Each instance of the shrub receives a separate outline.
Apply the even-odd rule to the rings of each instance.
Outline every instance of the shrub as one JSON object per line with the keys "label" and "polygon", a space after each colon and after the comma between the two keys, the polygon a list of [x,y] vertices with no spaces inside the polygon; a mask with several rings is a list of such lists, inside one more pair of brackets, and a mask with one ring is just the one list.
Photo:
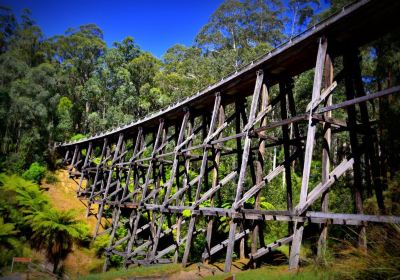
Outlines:
{"label": "shrub", "polygon": [[82,134],[75,134],[75,135],[71,137],[70,141],[75,141],[80,140],[86,138],[86,135]]}
{"label": "shrub", "polygon": [[35,163],[32,163],[28,170],[25,171],[22,176],[24,179],[34,181],[32,182],[40,183],[41,179],[45,176],[46,170],[47,168],[37,162],[33,162]]}
{"label": "shrub", "polygon": [[107,234],[99,236],[93,241],[93,248],[95,249],[96,255],[97,257],[101,257],[104,253],[109,243],[109,238],[111,237]]}

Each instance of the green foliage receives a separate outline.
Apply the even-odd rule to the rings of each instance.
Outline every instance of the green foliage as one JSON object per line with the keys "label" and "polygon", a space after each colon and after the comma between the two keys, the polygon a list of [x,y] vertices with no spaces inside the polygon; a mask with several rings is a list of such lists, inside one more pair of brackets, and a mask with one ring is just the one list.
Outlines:
{"label": "green foliage", "polygon": [[47,169],[46,167],[37,162],[35,162],[31,164],[28,170],[23,173],[22,177],[27,180],[30,180],[37,183],[41,183],[40,182],[44,177],[46,173]]}
{"label": "green foliage", "polygon": [[8,260],[15,254],[17,254],[20,248],[20,244],[17,238],[18,229],[17,231],[16,229],[16,225],[12,223],[5,223],[3,217],[0,217],[0,267],[7,265],[8,265]]}
{"label": "green foliage", "polygon": [[72,248],[73,242],[75,241],[84,239],[87,235],[88,231],[87,225],[79,221],[75,218],[76,214],[72,211],[60,211],[53,209],[47,209],[46,211],[38,212],[33,218],[31,225],[34,232],[32,236],[34,248],[45,249],[47,258],[54,264],[53,273],[57,273],[59,263],[66,258]]}
{"label": "green foliage", "polygon": [[95,249],[96,255],[97,257],[101,257],[104,253],[106,248],[107,248],[109,242],[109,238],[110,238],[109,234],[106,234],[99,236],[93,241],[93,245],[91,246]]}
{"label": "green foliage", "polygon": [[[12,247],[13,250],[20,250],[22,241],[29,238],[32,247],[45,250],[48,258],[54,265],[54,271],[57,271],[60,262],[67,256],[71,249],[73,242],[86,240],[88,237],[88,230],[87,225],[76,219],[76,213],[72,211],[59,211],[51,207],[50,203],[48,199],[39,188],[38,184],[32,181],[28,181],[16,175],[8,176],[4,174],[0,174],[0,191],[4,196],[0,196],[0,213],[1,217],[0,224],[0,246],[5,246]],[[9,261],[12,255],[0,255],[0,260]]]}
{"label": "green foliage", "polygon": [[184,211],[183,209],[182,215],[187,218],[187,217],[191,217],[191,210],[189,209],[185,209]]}
{"label": "green foliage", "polygon": [[70,141],[76,141],[86,138],[86,135],[82,134],[76,134],[70,138]]}

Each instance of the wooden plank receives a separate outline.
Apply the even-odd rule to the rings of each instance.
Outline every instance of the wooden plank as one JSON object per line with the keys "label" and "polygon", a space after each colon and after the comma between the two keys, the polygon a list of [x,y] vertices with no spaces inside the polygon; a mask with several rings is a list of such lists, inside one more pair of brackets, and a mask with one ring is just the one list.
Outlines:
{"label": "wooden plank", "polygon": [[201,197],[199,200],[195,201],[195,202],[192,206],[193,209],[195,209],[202,203],[210,199],[219,189],[230,181],[237,176],[237,171],[233,171],[230,173],[225,177],[215,186],[211,188],[205,193]]}
{"label": "wooden plank", "polygon": [[321,196],[328,190],[330,186],[332,186],[334,182],[340,178],[344,173],[352,167],[354,163],[354,159],[352,157],[351,159],[347,159],[343,160],[341,164],[339,164],[330,174],[329,172],[328,178],[319,184],[308,194],[306,202],[300,205],[300,203],[295,209],[298,214],[301,214]]}
{"label": "wooden plank", "polygon": [[[311,110],[312,111],[317,107],[325,100],[329,99],[331,98],[329,98],[332,92],[337,86],[337,82],[329,81],[331,82],[327,85],[326,86],[327,88],[323,91],[318,99],[312,103],[310,102],[307,106],[306,110],[307,112]],[[326,106],[329,106],[333,104],[331,104],[326,104]],[[327,66],[328,65],[324,66],[327,67]],[[330,70],[330,65],[329,68]],[[332,77],[331,75],[330,77]]]}
{"label": "wooden plank", "polygon": [[[218,144],[212,149],[213,155],[213,161],[212,180],[212,184],[211,189],[216,189],[216,187],[220,185],[218,177],[219,173],[219,167],[221,155],[221,149],[223,144]],[[219,126],[213,134],[213,138],[217,136],[222,139],[222,131],[228,124],[229,118],[225,122],[225,111],[223,105],[220,105],[219,112],[218,122],[218,126]],[[210,252],[212,243],[212,237],[214,222],[214,217],[210,217],[207,224],[206,241],[205,252]],[[213,207],[215,206],[215,202],[214,198],[216,193],[212,193],[210,196],[210,206]],[[207,259],[202,259],[204,263]]]}
{"label": "wooden plank", "polygon": [[249,199],[255,195],[269,182],[281,173],[284,169],[284,165],[282,164],[278,166],[266,176],[264,178],[263,177],[261,182],[254,186],[245,193],[239,201],[234,203],[233,205],[233,209],[237,210],[238,208],[242,207],[245,202]]}
{"label": "wooden plank", "polygon": [[68,172],[71,176],[71,174],[75,165],[76,159],[77,159],[78,151],[78,145],[75,145],[73,156],[71,163],[71,165],[69,169],[68,168]]}
{"label": "wooden plank", "polygon": [[288,236],[290,237],[285,237],[277,240],[269,244],[268,245],[257,250],[256,252],[249,255],[250,259],[254,260],[259,258],[270,252],[274,249],[286,244],[292,241],[293,237],[294,236]]}
{"label": "wooden plank", "polygon": [[[230,238],[227,239],[223,241],[211,248],[210,253],[207,252],[203,253],[202,258],[203,259],[209,258],[211,256],[223,249],[227,247],[230,241]],[[234,236],[234,240],[236,241],[243,238],[244,236],[249,234],[251,230],[247,229],[243,231],[235,234]]]}

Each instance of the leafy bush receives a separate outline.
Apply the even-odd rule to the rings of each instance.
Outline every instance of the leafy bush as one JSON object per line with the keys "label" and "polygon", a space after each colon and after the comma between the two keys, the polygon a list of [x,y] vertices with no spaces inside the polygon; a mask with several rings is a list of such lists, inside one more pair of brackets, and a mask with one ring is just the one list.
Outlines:
{"label": "leafy bush", "polygon": [[93,248],[95,249],[96,255],[97,257],[101,257],[105,251],[105,250],[108,245],[110,236],[107,234],[103,234],[105,235],[98,236],[93,242]]}
{"label": "leafy bush", "polygon": [[71,137],[70,141],[76,141],[86,138],[86,135],[82,134],[75,134],[75,135]]}
{"label": "leafy bush", "polygon": [[37,162],[33,162],[35,163],[32,163],[28,170],[24,172],[22,176],[24,179],[34,181],[32,182],[40,183],[41,180],[45,175],[47,168]]}

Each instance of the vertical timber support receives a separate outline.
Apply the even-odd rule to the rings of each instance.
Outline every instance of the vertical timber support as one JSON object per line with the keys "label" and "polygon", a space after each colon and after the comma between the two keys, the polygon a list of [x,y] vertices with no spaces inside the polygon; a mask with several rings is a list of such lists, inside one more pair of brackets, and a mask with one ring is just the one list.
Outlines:
{"label": "vertical timber support", "polygon": [[102,150],[100,157],[100,161],[96,168],[96,171],[93,183],[92,182],[91,188],[90,195],[88,199],[87,206],[86,217],[88,217],[90,213],[91,206],[94,194],[98,181],[99,174],[101,169],[103,165],[103,160],[106,153],[108,141],[108,138],[104,138]]}
{"label": "vertical timber support", "polygon": [[[251,151],[251,145],[250,130],[253,126],[256,115],[256,111],[258,106],[259,99],[264,78],[264,74],[262,70],[258,70],[257,73],[256,83],[254,91],[252,98],[252,101],[248,119],[248,122],[243,129],[246,134],[245,141],[243,149],[242,159],[237,186],[235,201],[232,208],[235,209],[236,207],[236,203],[240,200],[242,195],[249,155]],[[224,269],[225,272],[229,272],[231,268],[233,251],[234,247],[237,222],[232,218],[230,222],[230,227],[227,247],[225,264]]]}
{"label": "vertical timber support", "polygon": [[[368,155],[369,162],[365,162],[371,166],[374,188],[378,206],[381,214],[385,214],[386,212],[383,195],[383,191],[384,185],[381,178],[381,173],[378,158],[374,144],[374,138],[375,134],[371,127],[369,119],[369,115],[367,105],[368,104],[363,102],[358,104],[360,109],[361,119],[362,124],[365,130],[364,133],[364,142],[366,145],[366,155]],[[359,55],[359,51],[355,49],[351,54],[352,64],[352,71],[354,79],[354,83],[355,91],[357,97],[365,96],[365,92],[362,80],[361,70],[360,63],[361,58]]]}
{"label": "vertical timber support", "polygon": [[[263,180],[263,176],[265,157],[265,140],[261,137],[265,135],[265,132],[260,132],[261,139],[259,140],[258,151],[258,156],[256,162],[256,184],[260,184]],[[265,246],[264,242],[263,227],[264,224],[263,221],[254,221],[255,223],[252,234],[251,255],[257,253],[258,243],[260,243],[260,248]],[[268,88],[264,77],[264,81],[262,87],[260,112],[264,112],[267,108],[269,104],[269,97]],[[260,209],[261,197],[261,189],[256,195],[254,209]],[[264,116],[261,120],[260,127],[267,125],[267,118]],[[256,266],[256,262],[253,262],[254,269]]]}
{"label": "vertical timber support", "polygon": [[[323,142],[322,149],[323,147],[322,156],[322,174],[321,183],[323,184],[329,180],[330,166],[330,158],[331,136],[331,125],[326,122],[323,126]],[[317,259],[321,262],[325,262],[327,236],[328,234],[328,225],[328,223],[321,224],[321,229],[317,247]],[[326,89],[332,85],[333,81],[333,64],[331,58],[329,54],[327,54],[325,60],[325,65],[324,70],[325,74],[324,87]],[[321,208],[322,212],[328,212],[329,208],[329,195],[328,190],[322,194],[321,201]],[[324,106],[328,106],[332,105],[332,95],[329,95],[325,100]],[[330,118],[332,115],[331,111],[324,113],[324,118]]]}
{"label": "vertical timber support", "polygon": [[[347,107],[350,142],[351,148],[353,154],[354,160],[353,171],[354,185],[354,189],[355,209],[358,214],[363,214],[363,188],[362,181],[361,158],[361,153],[356,129],[357,123],[357,118],[356,120],[357,113],[355,105]],[[348,100],[355,98],[355,91],[354,86],[352,61],[353,57],[351,51],[343,55],[343,60],[345,75],[345,84],[346,96]],[[366,229],[365,225],[360,225],[358,233],[358,245],[362,250],[366,250],[367,246],[366,233]]]}
{"label": "vertical timber support", "polygon": [[[284,174],[285,178],[284,179],[286,187],[286,193],[287,211],[293,211],[292,194],[291,167],[290,156],[290,147],[289,142],[290,138],[289,133],[289,129],[288,125],[282,125],[283,144],[284,154],[284,164],[285,170]],[[288,118],[287,109],[287,104],[288,96],[292,94],[291,89],[291,79],[283,81],[279,84],[280,88],[280,94],[281,100],[280,99],[281,119],[284,120]],[[289,221],[288,226],[288,233],[291,234],[293,233],[293,223]]]}
{"label": "vertical timber support", "polygon": [[[200,197],[202,182],[203,184],[205,172],[208,167],[208,156],[209,142],[214,131],[217,120],[217,116],[220,108],[221,101],[221,97],[220,93],[216,93],[215,98],[213,110],[210,124],[207,137],[203,142],[203,154],[200,169],[199,178],[195,195],[194,202],[196,204]],[[187,264],[189,256],[194,230],[195,229],[196,215],[192,214],[190,219],[186,241],[185,249],[182,261],[182,265],[185,267]],[[204,179],[207,180],[207,178]]]}
{"label": "vertical timber support", "polygon": [[[212,151],[213,153],[213,159],[212,182],[212,187],[214,190],[218,184],[219,167],[221,154],[221,149],[222,143],[220,143],[214,146]],[[211,259],[210,253],[212,242],[212,235],[214,223],[214,217],[210,216],[208,219],[206,237],[206,245],[205,252],[208,252]],[[224,124],[225,120],[225,114],[223,105],[220,105],[219,112],[218,123],[218,127],[220,127]],[[211,196],[210,207],[215,207],[215,196],[214,194]],[[221,138],[223,134],[219,133],[219,138]],[[203,263],[207,260],[203,259]]]}
{"label": "vertical timber support", "polygon": [[[77,193],[78,197],[80,196],[83,182],[85,176],[86,175],[84,174],[88,172],[85,170],[87,168],[88,162],[92,152],[92,142],[89,142],[88,147],[86,150],[86,154],[83,166],[82,167],[80,181],[77,187]],[[87,182],[89,182],[88,180]]]}
{"label": "vertical timber support", "polygon": [[[316,127],[311,118],[312,112],[311,108],[309,115],[307,136],[304,159],[304,165],[303,169],[301,190],[298,208],[302,209],[306,202],[308,193],[308,187],[311,168],[312,157],[315,139]],[[312,97],[312,102],[316,101],[320,96],[325,58],[327,50],[327,40],[324,38],[320,38],[319,43],[314,78]],[[295,222],[293,238],[290,254],[289,263],[289,269],[297,269],[299,264],[300,250],[304,227],[304,223],[299,222]]]}
{"label": "vertical timber support", "polygon": [[118,137],[118,141],[115,148],[113,157],[108,175],[106,187],[104,192],[103,195],[99,208],[95,230],[94,239],[98,234],[99,228],[100,226],[103,213],[105,204],[112,179],[112,175],[114,171],[114,166],[117,160],[120,151],[124,136],[121,132]]}

